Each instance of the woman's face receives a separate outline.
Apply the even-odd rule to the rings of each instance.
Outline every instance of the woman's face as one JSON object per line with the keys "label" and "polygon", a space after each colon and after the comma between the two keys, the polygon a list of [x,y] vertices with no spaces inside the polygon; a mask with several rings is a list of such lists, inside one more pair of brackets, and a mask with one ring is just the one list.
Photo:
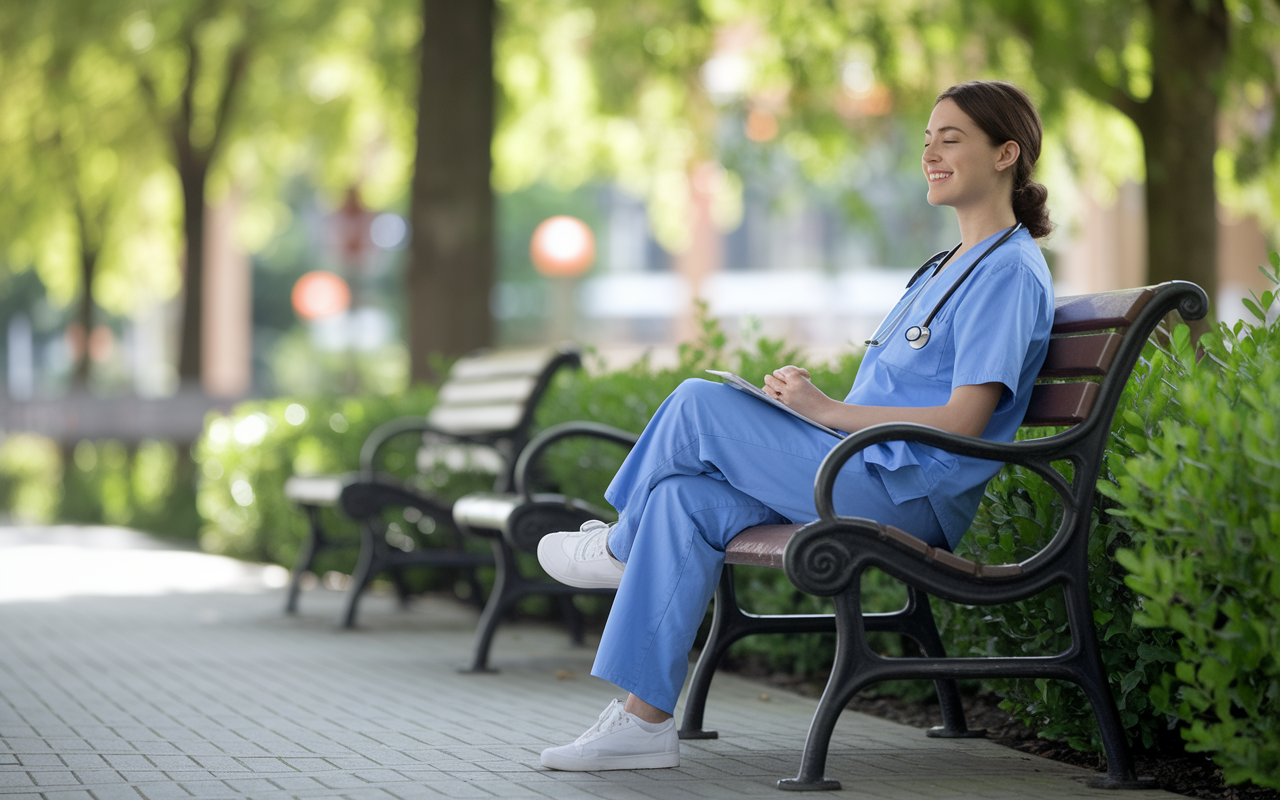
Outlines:
{"label": "woman's face", "polygon": [[922,167],[928,182],[928,203],[937,206],[950,206],[958,210],[1008,198],[1011,191],[1011,167],[1017,161],[1018,145],[1012,142],[993,146],[988,137],[954,101],[948,98],[941,101],[934,108],[925,132],[925,146],[922,159]]}

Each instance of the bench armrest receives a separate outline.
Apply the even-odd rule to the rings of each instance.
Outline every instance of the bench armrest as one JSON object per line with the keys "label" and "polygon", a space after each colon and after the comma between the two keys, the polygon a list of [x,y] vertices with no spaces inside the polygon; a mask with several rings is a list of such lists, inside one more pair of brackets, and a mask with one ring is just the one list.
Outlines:
{"label": "bench armrest", "polygon": [[514,489],[516,493],[528,499],[527,477],[530,467],[550,445],[567,438],[582,437],[602,439],[630,448],[636,443],[639,435],[600,423],[588,421],[576,421],[555,425],[543,431],[533,438],[520,453],[515,466],[515,480]]}
{"label": "bench armrest", "polygon": [[1064,501],[1071,505],[1070,486],[1059,472],[1050,465],[1054,459],[1075,459],[1070,445],[1079,439],[1079,430],[1070,430],[1056,435],[1033,440],[1009,442],[996,442],[954,433],[915,423],[888,423],[869,427],[845,438],[830,451],[820,466],[815,479],[815,506],[822,520],[836,520],[833,498],[835,480],[840,470],[853,455],[872,445],[892,441],[916,442],[938,448],[954,454],[1022,465],[1036,472],[1058,491]]}
{"label": "bench armrest", "polygon": [[428,433],[454,442],[475,444],[493,448],[493,443],[487,439],[442,431],[430,424],[425,416],[409,416],[394,419],[380,425],[370,434],[361,447],[360,456],[360,473],[373,473],[377,455],[388,442],[397,437],[409,433]]}

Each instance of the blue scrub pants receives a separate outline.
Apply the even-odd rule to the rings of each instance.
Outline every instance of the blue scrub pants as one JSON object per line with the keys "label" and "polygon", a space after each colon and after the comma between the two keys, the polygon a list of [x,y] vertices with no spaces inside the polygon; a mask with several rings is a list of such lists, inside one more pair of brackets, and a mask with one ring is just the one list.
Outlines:
{"label": "blue scrub pants", "polygon": [[[591,671],[668,713],[673,712],[688,669],[688,655],[721,573],[726,543],[745,528],[761,524],[804,523],[818,518],[813,499],[816,470],[837,439],[728,385],[688,379],[660,406],[604,495],[621,516],[609,536],[609,549],[626,567]],[[945,538],[926,497],[895,505],[880,479],[855,455],[836,479],[836,512],[892,524],[945,548]]]}

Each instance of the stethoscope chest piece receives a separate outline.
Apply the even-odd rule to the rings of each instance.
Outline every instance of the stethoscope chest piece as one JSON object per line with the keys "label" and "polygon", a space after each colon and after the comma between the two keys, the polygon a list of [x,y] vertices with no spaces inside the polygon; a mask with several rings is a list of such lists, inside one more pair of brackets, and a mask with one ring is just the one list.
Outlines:
{"label": "stethoscope chest piece", "polygon": [[926,326],[912,326],[905,331],[905,337],[911,348],[918,350],[923,348],[928,343],[930,336],[930,329]]}

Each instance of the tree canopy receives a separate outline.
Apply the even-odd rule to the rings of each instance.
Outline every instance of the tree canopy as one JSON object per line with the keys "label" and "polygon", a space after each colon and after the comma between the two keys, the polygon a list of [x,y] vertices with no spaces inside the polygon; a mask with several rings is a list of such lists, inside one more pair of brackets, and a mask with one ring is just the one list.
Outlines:
{"label": "tree canopy", "polygon": [[[1057,148],[1073,171],[1103,185],[1130,178],[1146,181],[1152,278],[1192,278],[1211,291],[1216,197],[1275,226],[1280,192],[1280,128],[1275,119],[1280,41],[1280,4],[1273,0],[977,0],[492,0],[482,5],[491,36],[484,60],[467,68],[495,87],[491,111],[461,105],[449,123],[491,142],[490,186],[502,193],[543,181],[566,188],[605,176],[647,199],[654,235],[674,252],[689,242],[690,175],[706,161],[727,163],[714,186],[715,217],[727,229],[738,222],[742,187],[728,145],[745,137],[789,156],[816,180],[843,183],[876,141],[908,140],[940,88],[970,77],[1002,77],[1023,85],[1039,104]],[[165,298],[186,288],[180,375],[198,378],[203,223],[206,205],[234,192],[245,201],[240,233],[252,250],[282,228],[289,212],[279,198],[281,180],[304,171],[335,196],[354,186],[375,207],[424,195],[423,152],[448,130],[430,115],[428,79],[447,70],[423,70],[432,54],[458,64],[457,41],[430,38],[451,24],[438,0],[48,0],[0,7],[0,249],[11,269],[34,265],[57,302],[90,297],[110,313],[126,313],[144,297]],[[441,331],[455,313],[485,313],[472,302],[442,306]],[[492,268],[478,268],[469,296],[486,297]],[[424,329],[411,346],[420,353],[438,348]],[[439,255],[421,252],[413,271]],[[479,172],[465,179],[490,192]]]}

